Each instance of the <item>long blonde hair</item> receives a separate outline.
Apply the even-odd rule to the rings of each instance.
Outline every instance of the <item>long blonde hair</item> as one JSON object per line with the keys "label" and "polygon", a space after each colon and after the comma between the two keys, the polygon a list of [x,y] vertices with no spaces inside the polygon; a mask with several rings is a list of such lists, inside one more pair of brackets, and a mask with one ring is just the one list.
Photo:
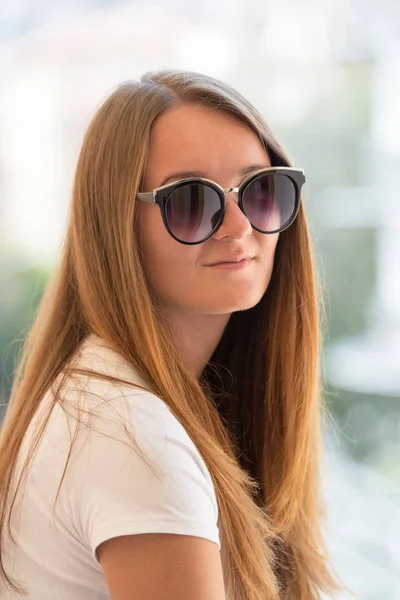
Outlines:
{"label": "long blonde hair", "polygon": [[[193,439],[211,474],[216,492],[223,533],[223,548],[226,559],[226,585],[232,597],[251,600],[279,599],[313,600],[345,588],[331,567],[321,528],[325,514],[320,495],[321,420],[324,416],[319,379],[320,332],[316,286],[309,239],[303,206],[294,224],[280,235],[271,282],[262,300],[253,309],[233,314],[214,354],[198,381],[186,370],[157,307],[157,300],[148,284],[135,234],[136,212],[135,198],[143,182],[151,127],[157,117],[178,103],[193,102],[233,114],[257,133],[271,157],[272,165],[291,165],[259,113],[240,94],[218,80],[192,72],[163,71],[144,75],[139,82],[127,82],[117,88],[98,110],[88,128],[79,157],[74,184],[70,218],[60,261],[43,297],[36,319],[26,340],[0,436],[0,574],[12,589],[19,590],[4,569],[4,540],[18,486],[11,501],[11,482],[20,444],[43,396],[60,374],[66,373],[72,356],[91,332],[103,338],[127,360],[170,408]],[[63,403],[56,393],[54,403]]]}

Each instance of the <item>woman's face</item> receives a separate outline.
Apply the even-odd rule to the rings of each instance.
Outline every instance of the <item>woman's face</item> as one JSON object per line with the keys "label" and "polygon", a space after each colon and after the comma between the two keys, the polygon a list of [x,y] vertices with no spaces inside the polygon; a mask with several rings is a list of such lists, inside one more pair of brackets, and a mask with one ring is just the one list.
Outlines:
{"label": "woman's face", "polygon": [[[262,234],[252,228],[247,218],[237,206],[237,193],[231,192],[226,195],[226,212],[223,222],[217,232],[205,242],[190,246],[176,241],[167,231],[163,223],[159,206],[152,203],[138,202],[140,242],[146,271],[152,287],[168,312],[200,314],[228,314],[253,307],[260,301],[268,286],[273,268],[274,254],[279,234]],[[270,159],[256,134],[238,119],[219,110],[213,110],[194,104],[173,107],[157,119],[153,125],[150,136],[150,145],[143,191],[150,191],[166,183],[169,176],[179,172],[203,172],[202,176],[212,180],[224,188],[237,187],[246,177],[240,172],[253,166],[254,171],[270,164]],[[239,256],[253,257],[244,268],[234,270],[210,265],[219,261],[235,260]]]}

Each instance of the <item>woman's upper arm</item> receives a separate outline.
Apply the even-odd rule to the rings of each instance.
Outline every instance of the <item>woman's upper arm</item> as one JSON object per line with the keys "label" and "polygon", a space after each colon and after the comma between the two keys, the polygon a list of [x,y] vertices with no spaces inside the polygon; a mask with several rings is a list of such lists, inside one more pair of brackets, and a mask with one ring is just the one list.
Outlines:
{"label": "woman's upper arm", "polygon": [[225,600],[223,573],[218,544],[204,538],[184,535],[151,533],[146,534],[122,536],[105,541],[97,548],[97,555],[103,571],[112,600]]}

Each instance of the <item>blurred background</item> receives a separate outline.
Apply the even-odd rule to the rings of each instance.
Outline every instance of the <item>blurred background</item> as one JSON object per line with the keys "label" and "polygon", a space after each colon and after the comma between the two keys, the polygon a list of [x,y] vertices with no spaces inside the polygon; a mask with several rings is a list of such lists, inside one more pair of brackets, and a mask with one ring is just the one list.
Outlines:
{"label": "blurred background", "polygon": [[231,83],[257,106],[280,139],[296,166],[304,168],[308,177],[304,197],[326,301],[328,320],[324,349],[327,401],[331,417],[325,431],[326,447],[324,490],[328,508],[327,540],[337,569],[347,585],[363,600],[400,600],[400,89],[400,2],[396,0],[205,0],[196,3],[182,0],[0,0],[0,355],[1,361],[0,400],[8,401],[15,358],[21,340],[31,322],[48,277],[57,260],[64,231],[77,155],[90,117],[116,84],[157,68],[181,68],[205,72]]}

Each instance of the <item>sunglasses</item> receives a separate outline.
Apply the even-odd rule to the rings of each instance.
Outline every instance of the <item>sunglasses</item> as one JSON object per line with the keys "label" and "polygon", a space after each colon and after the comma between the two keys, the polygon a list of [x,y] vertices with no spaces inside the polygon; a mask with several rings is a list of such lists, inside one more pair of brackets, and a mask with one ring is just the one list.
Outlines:
{"label": "sunglasses", "polygon": [[257,171],[244,179],[239,186],[225,189],[213,181],[200,177],[186,178],[157,188],[150,192],[137,193],[137,199],[146,202],[153,202],[159,205],[164,224],[170,235],[178,242],[189,245],[202,243],[214,235],[222,223],[224,218],[226,207],[225,195],[230,192],[238,193],[238,205],[254,229],[265,234],[278,233],[288,228],[294,221],[299,211],[302,187],[305,182],[304,171],[288,167],[272,167]]}

